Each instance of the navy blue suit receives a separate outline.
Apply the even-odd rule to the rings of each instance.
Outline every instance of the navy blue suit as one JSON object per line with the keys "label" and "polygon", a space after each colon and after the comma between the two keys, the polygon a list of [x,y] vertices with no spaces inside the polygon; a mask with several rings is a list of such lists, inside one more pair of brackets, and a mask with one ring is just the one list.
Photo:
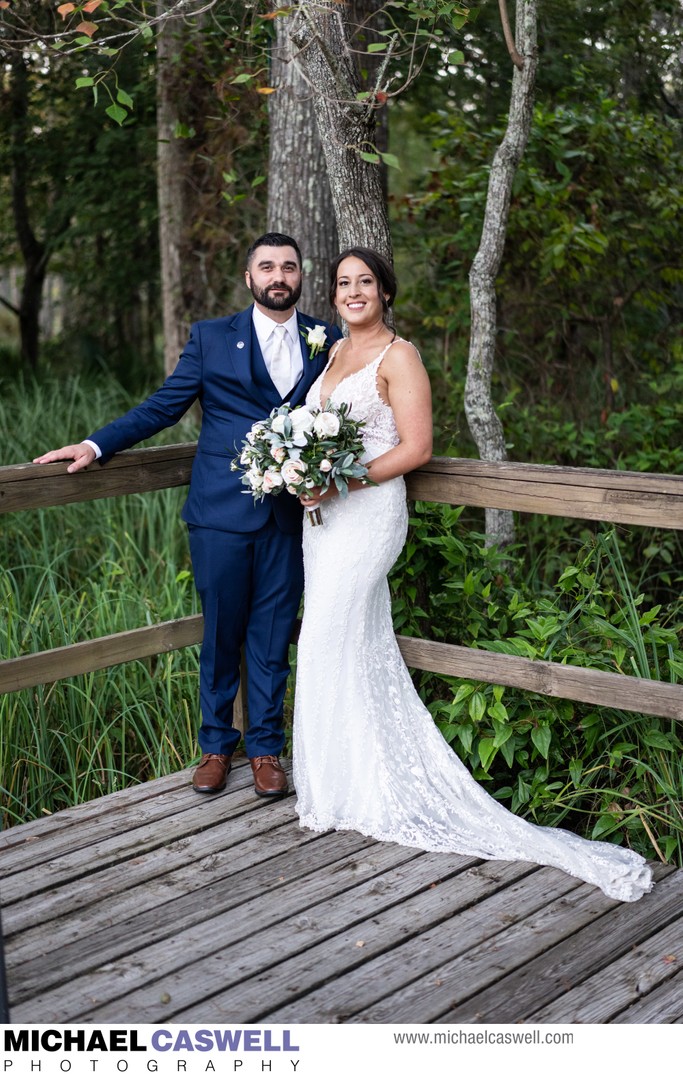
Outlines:
{"label": "navy blue suit", "polygon": [[[229,466],[251,426],[284,401],[269,377],[252,323],[252,306],[237,315],[196,323],[176,368],[157,391],[135,408],[90,436],[102,451],[102,461],[176,423],[197,399],[202,407],[202,422],[188,495],[181,515],[188,525],[195,582],[200,595],[204,617],[204,633],[200,661],[200,700],[202,719],[198,740],[203,753],[233,754],[240,733],[232,727],[232,708],[239,681],[241,646],[246,648],[249,729],[245,737],[248,757],[280,753],[284,744],[282,710],[288,672],[288,648],[303,589],[301,541],[302,509],[297,499],[286,492],[256,503]],[[303,375],[286,400],[294,406],[302,403],[310,386],[327,362],[328,346],[312,359],[302,334]],[[322,323],[297,313],[300,331]],[[327,326],[328,345],[340,336],[339,329]]]}

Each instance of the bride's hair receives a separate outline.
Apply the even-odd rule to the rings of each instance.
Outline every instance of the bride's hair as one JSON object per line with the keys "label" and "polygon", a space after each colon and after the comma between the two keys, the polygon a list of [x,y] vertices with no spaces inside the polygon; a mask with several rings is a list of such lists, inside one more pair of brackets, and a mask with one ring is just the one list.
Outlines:
{"label": "bride's hair", "polygon": [[398,285],[395,273],[391,264],[383,255],[371,248],[357,247],[351,247],[342,251],[335,257],[330,266],[330,279],[329,298],[331,306],[335,309],[335,300],[338,270],[342,261],[349,257],[355,257],[363,262],[377,279],[379,295],[382,302],[384,322],[392,328],[389,311],[396,297]]}

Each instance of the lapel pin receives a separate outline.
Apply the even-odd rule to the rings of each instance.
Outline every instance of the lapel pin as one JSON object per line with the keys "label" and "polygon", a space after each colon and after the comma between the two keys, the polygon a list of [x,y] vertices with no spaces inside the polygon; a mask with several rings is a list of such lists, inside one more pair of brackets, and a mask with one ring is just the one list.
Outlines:
{"label": "lapel pin", "polygon": [[238,341],[236,345],[238,349],[242,349],[246,346],[245,345],[244,341],[240,340],[241,341]]}

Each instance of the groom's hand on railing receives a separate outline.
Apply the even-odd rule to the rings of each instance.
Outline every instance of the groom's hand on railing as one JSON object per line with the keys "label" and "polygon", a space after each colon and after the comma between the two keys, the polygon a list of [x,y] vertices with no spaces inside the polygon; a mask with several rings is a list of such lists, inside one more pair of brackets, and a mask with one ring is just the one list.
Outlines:
{"label": "groom's hand on railing", "polygon": [[96,454],[91,445],[84,443],[73,445],[68,445],[56,450],[52,450],[35,458],[31,462],[40,464],[49,463],[70,459],[74,461],[67,467],[67,473],[75,473],[89,466],[96,458]]}

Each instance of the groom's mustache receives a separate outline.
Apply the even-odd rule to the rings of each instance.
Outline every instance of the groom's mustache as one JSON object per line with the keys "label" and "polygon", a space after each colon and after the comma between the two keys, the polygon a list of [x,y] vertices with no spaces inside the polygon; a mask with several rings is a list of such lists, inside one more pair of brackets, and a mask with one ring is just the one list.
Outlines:
{"label": "groom's mustache", "polygon": [[292,294],[293,289],[284,282],[277,282],[266,287],[266,293],[270,292],[275,290],[280,291],[284,290]]}

